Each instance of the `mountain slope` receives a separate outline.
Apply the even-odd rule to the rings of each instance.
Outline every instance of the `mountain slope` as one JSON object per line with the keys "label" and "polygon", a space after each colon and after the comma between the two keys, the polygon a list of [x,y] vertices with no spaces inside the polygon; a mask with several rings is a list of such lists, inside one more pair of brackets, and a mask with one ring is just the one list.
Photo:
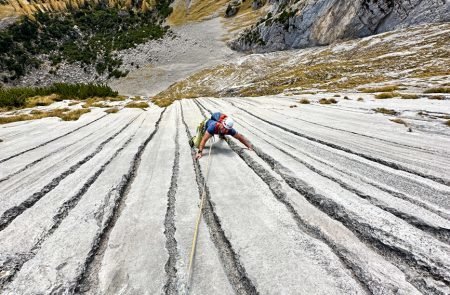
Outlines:
{"label": "mountain slope", "polygon": [[368,84],[380,82],[387,82],[396,84],[406,83],[428,85],[434,77],[450,75],[450,66],[448,61],[450,56],[450,48],[447,41],[450,33],[450,24],[435,25],[431,24],[382,34],[361,39],[349,41],[324,47],[319,47],[266,54],[255,54],[242,57],[234,61],[201,71],[184,80],[178,82],[156,96],[155,101],[161,103],[185,97],[220,96],[255,96],[294,92],[303,89],[318,89],[324,91],[332,91],[341,90],[351,91]]}

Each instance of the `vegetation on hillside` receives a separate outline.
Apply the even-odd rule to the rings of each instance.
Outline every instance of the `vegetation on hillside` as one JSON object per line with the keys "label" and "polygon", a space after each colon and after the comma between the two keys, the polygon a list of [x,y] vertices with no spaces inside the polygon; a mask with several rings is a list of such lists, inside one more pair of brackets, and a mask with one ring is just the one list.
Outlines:
{"label": "vegetation on hillside", "polygon": [[71,9],[65,12],[43,13],[37,13],[30,18],[26,16],[19,22],[0,32],[0,77],[5,83],[25,75],[33,67],[38,68],[42,63],[41,56],[47,56],[55,70],[62,61],[73,63],[78,62],[84,67],[90,65],[94,66],[99,76],[107,72],[109,77],[120,77],[128,74],[118,70],[122,62],[114,52],[133,47],[148,40],[160,38],[168,31],[168,27],[163,27],[160,22],[171,13],[170,0],[158,1],[154,10],[145,12],[105,7],[101,4],[94,6],[87,5],[79,9]]}
{"label": "vegetation on hillside", "polygon": [[[7,109],[25,107],[30,100],[42,96],[48,96],[53,94],[57,96],[56,100],[73,99],[86,99],[90,97],[115,97],[119,94],[108,86],[96,84],[74,84],[56,83],[51,86],[45,87],[19,87],[6,89],[0,88],[0,108],[5,108]],[[35,105],[44,105],[48,104],[44,101],[40,104],[38,101]]]}

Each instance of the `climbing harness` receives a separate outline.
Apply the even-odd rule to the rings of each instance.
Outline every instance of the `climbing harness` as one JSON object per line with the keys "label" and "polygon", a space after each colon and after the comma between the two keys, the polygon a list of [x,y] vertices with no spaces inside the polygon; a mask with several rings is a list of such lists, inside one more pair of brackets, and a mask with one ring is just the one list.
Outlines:
{"label": "climbing harness", "polygon": [[213,137],[212,136],[213,141],[210,147],[209,146],[208,161],[206,172],[206,177],[205,175],[203,186],[201,200],[195,227],[193,239],[191,247],[191,251],[189,260],[188,269],[188,278],[187,283],[186,294],[188,294],[190,288],[192,276],[193,266],[195,253],[199,228],[200,223],[204,204],[206,196],[206,184],[208,180],[209,176],[209,171],[211,163],[211,151],[213,146],[215,142],[215,138]]}

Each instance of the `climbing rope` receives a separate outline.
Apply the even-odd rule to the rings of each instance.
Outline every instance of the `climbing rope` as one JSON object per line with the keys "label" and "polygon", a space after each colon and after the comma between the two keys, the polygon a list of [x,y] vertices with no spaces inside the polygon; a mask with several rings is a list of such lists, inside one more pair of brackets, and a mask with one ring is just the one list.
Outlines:
{"label": "climbing rope", "polygon": [[[206,176],[204,180],[201,199],[200,205],[196,222],[194,234],[192,243],[191,247],[191,251],[189,260],[188,269],[188,278],[187,283],[186,294],[190,293],[189,292],[191,283],[193,267],[194,259],[196,248],[198,234],[199,226],[201,220],[202,212],[206,195],[206,184],[208,180],[209,176],[209,170],[211,163],[211,151],[215,141],[214,141],[209,148],[208,158],[208,162],[206,172]],[[214,140],[214,137],[211,138]]]}

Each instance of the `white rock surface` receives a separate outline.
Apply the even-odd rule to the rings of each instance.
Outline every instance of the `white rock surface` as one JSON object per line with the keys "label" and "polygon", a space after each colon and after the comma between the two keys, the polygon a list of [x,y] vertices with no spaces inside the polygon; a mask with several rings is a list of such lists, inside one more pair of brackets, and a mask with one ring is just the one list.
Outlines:
{"label": "white rock surface", "polygon": [[207,157],[193,161],[188,138],[207,111],[220,110],[234,117],[237,130],[254,144],[255,152],[244,151],[238,141],[217,140],[213,147],[211,169],[207,184],[207,198],[201,223],[190,291],[194,294],[310,294],[394,294],[449,293],[450,269],[449,134],[416,130],[412,133],[371,111],[371,102],[346,101],[330,106],[315,104],[290,107],[299,98],[279,96],[273,97],[182,100],[164,110],[153,106],[146,111],[126,109],[103,117],[104,112],[92,112],[74,123],[48,119],[0,126],[0,172],[0,288],[2,294],[52,294],[56,293],[127,294],[184,293],[187,287],[187,268],[203,179],[206,175]]}

